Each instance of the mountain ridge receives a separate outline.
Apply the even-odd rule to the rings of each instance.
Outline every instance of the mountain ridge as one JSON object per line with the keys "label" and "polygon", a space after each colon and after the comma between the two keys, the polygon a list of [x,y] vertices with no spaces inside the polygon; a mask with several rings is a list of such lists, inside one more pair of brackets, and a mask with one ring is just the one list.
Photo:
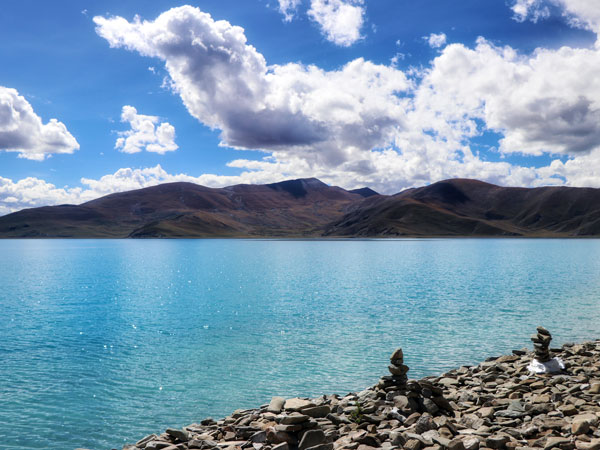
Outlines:
{"label": "mountain ridge", "polygon": [[421,187],[407,189],[393,195],[381,195],[367,187],[353,190],[328,185],[315,178],[305,178],[261,185],[241,184],[220,188],[212,188],[185,182],[168,183],[130,191],[115,193],[77,205],[60,205],[26,209],[0,217],[0,238],[54,237],[75,238],[136,238],[287,237],[448,237],[482,236],[565,237],[600,236],[600,189],[547,186],[537,188],[503,187],[473,179],[449,179]]}

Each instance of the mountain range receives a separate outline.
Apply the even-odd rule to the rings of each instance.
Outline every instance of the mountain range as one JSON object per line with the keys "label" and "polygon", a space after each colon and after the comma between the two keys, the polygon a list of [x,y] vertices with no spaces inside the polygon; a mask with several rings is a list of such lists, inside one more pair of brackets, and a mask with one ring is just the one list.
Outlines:
{"label": "mountain range", "polygon": [[563,187],[520,188],[499,186],[475,180],[465,179],[444,180],[424,187],[408,189],[394,195],[381,195],[369,188],[350,190],[330,186],[314,178],[285,181],[266,185],[239,185],[223,188],[210,188],[191,183],[169,183],[142,189],[108,195],[79,205],[61,205],[27,209],[0,217],[0,238],[165,238],[260,237],[373,237],[500,236],[553,237],[600,236],[600,189]]}

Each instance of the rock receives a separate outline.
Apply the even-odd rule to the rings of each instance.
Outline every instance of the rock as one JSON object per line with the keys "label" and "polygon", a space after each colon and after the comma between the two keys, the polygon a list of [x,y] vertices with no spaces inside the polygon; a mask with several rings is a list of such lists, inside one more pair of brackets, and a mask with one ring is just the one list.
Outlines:
{"label": "rock", "polygon": [[422,434],[429,430],[436,429],[436,426],[431,416],[427,414],[423,414],[423,415],[419,417],[415,424],[415,430],[417,434]]}
{"label": "rock", "polygon": [[506,436],[502,435],[494,435],[487,437],[485,441],[487,447],[493,449],[501,449],[505,447],[507,442],[509,442],[510,439]]}
{"label": "rock", "polygon": [[267,436],[267,435],[266,431],[261,431],[254,433],[249,439],[251,442],[256,443],[262,443],[266,442]]}
{"label": "rock", "polygon": [[409,367],[403,364],[401,365],[394,365],[392,364],[387,367],[389,371],[392,375],[396,375],[400,376],[404,375],[409,371]]}
{"label": "rock", "polygon": [[584,419],[576,419],[578,420],[574,420],[571,426],[571,431],[573,435],[575,435],[586,434],[590,429],[590,424]]}
{"label": "rock", "polygon": [[314,430],[309,430],[304,433],[300,441],[298,449],[301,450],[305,450],[311,447],[313,447],[324,443],[326,439],[324,432],[320,429],[316,429]]}
{"label": "rock", "polygon": [[135,446],[139,448],[144,448],[147,443],[153,440],[159,439],[158,438],[158,436],[154,434],[151,434],[141,439],[137,442],[136,442]]}
{"label": "rock", "polygon": [[302,424],[298,423],[299,424],[279,424],[275,426],[275,430],[283,432],[290,433],[296,432],[302,430],[303,428]]}
{"label": "rock", "polygon": [[577,414],[578,412],[577,408],[574,405],[570,404],[569,405],[565,405],[558,408],[565,416],[571,416]]}
{"label": "rock", "polygon": [[289,450],[289,446],[287,442],[283,442],[283,443],[277,444],[271,448],[273,449],[271,450]]}
{"label": "rock", "polygon": [[304,408],[309,408],[317,406],[311,401],[305,399],[297,398],[292,398],[285,401],[284,405],[284,409],[287,410],[298,411]]}
{"label": "rock", "polygon": [[592,383],[590,386],[589,391],[587,391],[591,394],[600,394],[600,383]]}
{"label": "rock", "polygon": [[305,450],[333,450],[333,443],[325,443],[310,447],[307,449]]}
{"label": "rock", "polygon": [[465,450],[479,450],[480,444],[480,440],[475,437],[468,437],[462,440]]}
{"label": "rock", "polygon": [[600,439],[593,439],[589,442],[585,442],[579,441],[576,442],[576,446],[578,450],[600,450]]}
{"label": "rock", "polygon": [[267,408],[267,411],[274,413],[280,413],[283,408],[286,401],[283,397],[272,397],[272,398]]}
{"label": "rock", "polygon": [[168,428],[166,431],[167,434],[172,437],[182,442],[187,442],[189,439],[189,434],[186,430]]}
{"label": "rock", "polygon": [[552,437],[548,437],[544,446],[544,450],[548,450],[557,447],[561,446],[563,444],[571,442],[568,438],[551,436]]}
{"label": "rock", "polygon": [[306,415],[298,413],[291,413],[291,414],[283,416],[280,417],[280,423],[284,425],[300,424],[309,420],[311,418],[307,415]]}
{"label": "rock", "polygon": [[397,348],[392,354],[390,358],[391,361],[403,361],[403,352],[402,348]]}
{"label": "rock", "polygon": [[406,450],[420,450],[422,445],[420,441],[416,439],[411,439],[407,441],[406,441],[403,447]]}
{"label": "rock", "polygon": [[[452,441],[451,439],[447,445],[448,450],[467,450],[463,441],[459,439],[453,439]],[[477,442],[477,449],[479,446],[479,441],[475,439]]]}
{"label": "rock", "polygon": [[173,445],[169,442],[154,440],[147,443],[146,444],[144,448],[146,450],[160,450],[171,446]]}
{"label": "rock", "polygon": [[325,405],[320,405],[322,406],[318,406],[306,408],[302,409],[302,413],[310,417],[315,418],[323,418],[327,416],[331,412],[331,408],[329,406]]}

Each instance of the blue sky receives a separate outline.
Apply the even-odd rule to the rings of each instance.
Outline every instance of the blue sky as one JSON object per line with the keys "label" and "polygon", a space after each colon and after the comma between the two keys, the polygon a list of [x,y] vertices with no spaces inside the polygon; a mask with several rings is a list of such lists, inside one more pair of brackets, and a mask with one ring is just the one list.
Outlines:
{"label": "blue sky", "polygon": [[452,177],[480,178],[498,184],[532,186],[555,184],[600,187],[600,120],[599,49],[600,7],[581,0],[421,0],[208,0],[184,3],[171,1],[62,1],[4,0],[0,24],[0,214],[42,204],[77,203],[111,192],[180,179],[215,186],[313,176],[347,188],[368,185],[387,193]]}

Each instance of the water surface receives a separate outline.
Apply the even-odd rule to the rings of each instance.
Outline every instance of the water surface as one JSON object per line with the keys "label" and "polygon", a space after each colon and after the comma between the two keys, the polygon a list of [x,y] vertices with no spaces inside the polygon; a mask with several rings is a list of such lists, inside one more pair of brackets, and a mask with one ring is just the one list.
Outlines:
{"label": "water surface", "polygon": [[221,417],[240,407],[252,407],[268,402],[272,395],[305,396],[354,391],[373,384],[385,373],[389,352],[401,345],[412,377],[421,377],[529,345],[528,337],[540,323],[552,330],[555,344],[600,337],[600,240],[455,239],[451,240],[367,240],[331,241],[207,240],[0,240],[0,441],[5,449],[69,450],[80,447],[98,450],[117,448],[148,433],[196,422],[208,416]]}

